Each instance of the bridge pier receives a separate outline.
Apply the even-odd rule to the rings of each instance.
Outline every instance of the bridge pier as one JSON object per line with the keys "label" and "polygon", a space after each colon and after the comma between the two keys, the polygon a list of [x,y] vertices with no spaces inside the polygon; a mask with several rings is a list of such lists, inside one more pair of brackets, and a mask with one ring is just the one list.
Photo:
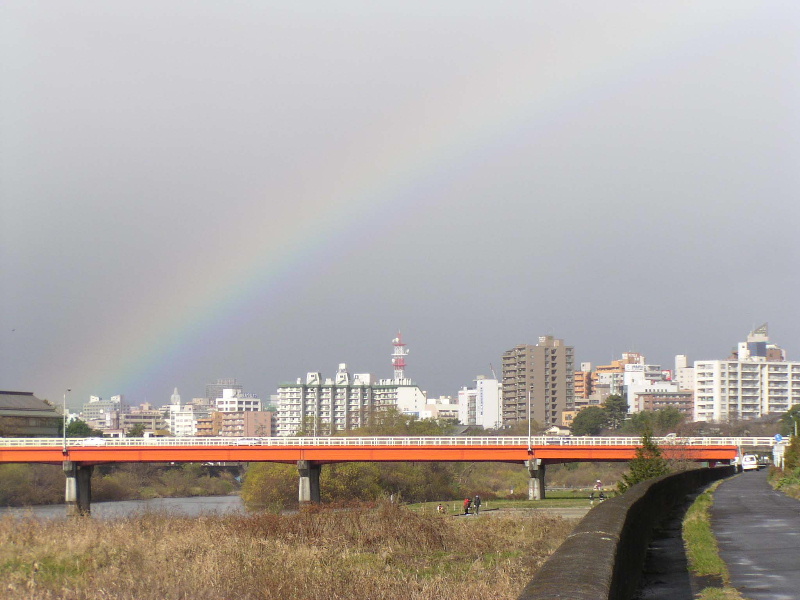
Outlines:
{"label": "bridge pier", "polygon": [[93,470],[93,465],[84,465],[70,461],[63,461],[63,467],[66,477],[65,500],[68,517],[83,516],[90,516],[91,508],[91,478]]}
{"label": "bridge pier", "polygon": [[525,462],[530,475],[529,484],[529,500],[544,500],[546,495],[545,480],[545,469],[546,465],[542,463],[541,459],[531,459]]}
{"label": "bridge pier", "polygon": [[320,479],[321,465],[307,460],[299,460],[297,464],[299,475],[299,500],[300,504],[313,503],[320,503],[321,499],[320,494]]}

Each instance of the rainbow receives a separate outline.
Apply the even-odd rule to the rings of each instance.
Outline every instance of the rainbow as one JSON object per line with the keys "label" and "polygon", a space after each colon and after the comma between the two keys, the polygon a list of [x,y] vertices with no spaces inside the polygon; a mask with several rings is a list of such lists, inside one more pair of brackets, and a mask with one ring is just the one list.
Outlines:
{"label": "rainbow", "polygon": [[[125,324],[116,324],[114,332],[100,331],[94,342],[95,351],[87,351],[69,371],[97,374],[103,381],[87,381],[87,385],[113,393],[129,390],[164,367],[175,370],[175,362],[197,353],[200,337],[223,331],[256,310],[280,310],[282,294],[364,244],[358,230],[384,235],[424,210],[426,195],[414,191],[436,189],[443,177],[466,176],[472,168],[520,140],[535,138],[546,144],[549,136],[574,134],[574,116],[593,104],[625,96],[653,69],[678,68],[676,56],[683,59],[733,39],[748,27],[758,2],[749,7],[730,8],[723,12],[700,5],[670,8],[662,5],[662,19],[638,31],[634,43],[592,56],[581,53],[565,58],[558,72],[543,72],[528,78],[525,57],[549,53],[548,41],[527,40],[518,50],[519,62],[482,65],[466,80],[446,82],[434,101],[409,105],[382,124],[382,128],[356,133],[346,148],[326,162],[305,167],[324,188],[305,191],[289,188],[268,193],[267,202],[279,199],[278,229],[255,240],[250,247],[224,252],[200,269],[187,269],[172,290],[166,290],[158,306],[134,307]],[[593,35],[594,24],[587,20],[571,32],[575,48]],[[264,231],[274,218],[264,216],[261,224]],[[253,190],[253,199],[266,197],[262,190]],[[241,224],[249,231],[258,230],[249,224]],[[77,380],[73,375],[60,380]]]}

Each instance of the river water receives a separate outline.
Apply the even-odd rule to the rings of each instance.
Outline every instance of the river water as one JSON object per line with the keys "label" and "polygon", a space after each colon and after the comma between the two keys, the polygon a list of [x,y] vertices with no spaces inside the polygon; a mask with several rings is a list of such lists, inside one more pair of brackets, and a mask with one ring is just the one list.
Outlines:
{"label": "river water", "polygon": [[[246,512],[240,495],[228,496],[195,497],[183,498],[159,498],[147,500],[116,501],[110,502],[95,502],[91,504],[91,516],[98,518],[115,518],[132,516],[152,512],[165,513],[184,516],[195,516],[212,513],[219,514],[242,513]],[[0,507],[0,517],[10,515],[21,517],[31,516],[45,518],[55,518],[66,517],[66,506],[62,504],[25,507]]]}

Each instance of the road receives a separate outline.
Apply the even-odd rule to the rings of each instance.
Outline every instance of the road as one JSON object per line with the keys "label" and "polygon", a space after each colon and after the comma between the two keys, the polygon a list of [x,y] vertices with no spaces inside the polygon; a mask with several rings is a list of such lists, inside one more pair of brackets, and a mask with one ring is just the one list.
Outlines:
{"label": "road", "polygon": [[714,494],[714,502],[711,513],[713,530],[717,538],[721,557],[729,567],[732,585],[750,600],[794,600],[800,597],[800,502],[772,489],[768,483],[766,469],[756,472],[747,472],[722,483]]}

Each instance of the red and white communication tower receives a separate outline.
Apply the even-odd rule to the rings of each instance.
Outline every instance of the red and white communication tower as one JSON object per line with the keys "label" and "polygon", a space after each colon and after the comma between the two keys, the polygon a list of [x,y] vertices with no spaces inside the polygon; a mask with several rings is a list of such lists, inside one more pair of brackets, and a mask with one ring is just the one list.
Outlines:
{"label": "red and white communication tower", "polygon": [[401,333],[399,331],[397,336],[393,341],[394,350],[392,356],[392,363],[394,371],[394,380],[397,381],[405,379],[405,373],[404,371],[406,366],[405,357],[408,353],[406,346],[402,341]]}

